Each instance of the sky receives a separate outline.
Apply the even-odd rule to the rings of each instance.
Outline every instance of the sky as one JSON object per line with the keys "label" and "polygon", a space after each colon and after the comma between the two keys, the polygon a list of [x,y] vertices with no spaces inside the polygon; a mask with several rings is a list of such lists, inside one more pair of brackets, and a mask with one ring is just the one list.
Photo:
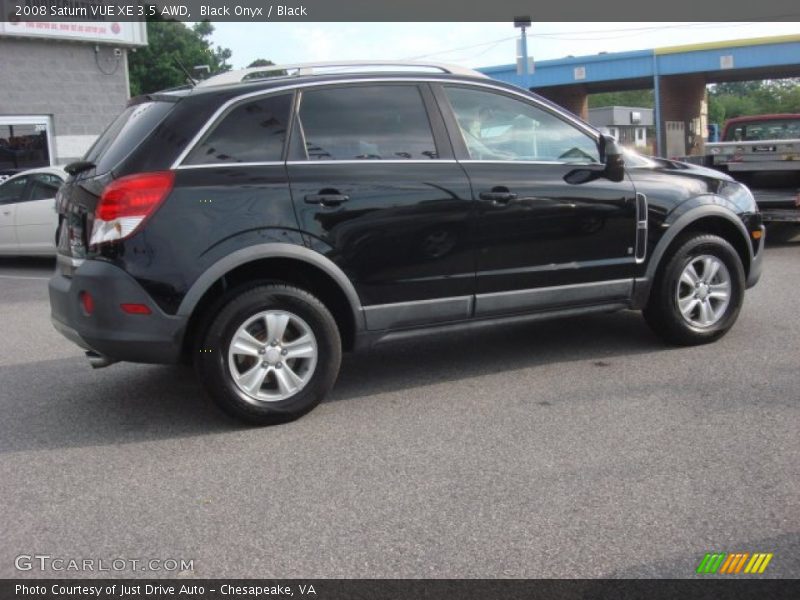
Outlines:
{"label": "sky", "polygon": [[[476,67],[514,63],[516,54],[516,41],[520,32],[510,23],[251,23],[216,22],[212,40],[214,44],[232,49],[232,67],[241,69],[257,58],[269,59],[278,64],[336,60],[374,59],[379,60],[427,60]],[[800,22],[771,23],[761,22],[737,23],[594,23],[534,23],[528,31],[529,54],[538,60],[667,46],[790,34],[800,34]]]}

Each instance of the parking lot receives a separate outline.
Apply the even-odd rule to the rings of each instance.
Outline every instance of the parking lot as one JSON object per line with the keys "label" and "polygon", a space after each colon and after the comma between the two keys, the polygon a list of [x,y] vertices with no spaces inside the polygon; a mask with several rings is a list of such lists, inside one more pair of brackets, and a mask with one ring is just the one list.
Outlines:
{"label": "parking lot", "polygon": [[[0,259],[0,407],[0,503],[3,512],[0,577],[41,576],[41,571],[17,572],[14,557],[36,553],[67,558],[193,559],[194,577],[689,577],[706,552],[773,552],[765,577],[800,577],[800,235],[778,229],[768,248],[761,283],[748,293],[738,324],[720,343],[697,348],[669,348],[651,334],[638,313],[626,312],[439,337],[383,346],[368,354],[347,356],[332,398],[299,422],[265,429],[243,427],[217,412],[204,398],[189,368],[122,364],[93,372],[80,352],[50,327],[46,283],[53,262]],[[48,577],[86,574],[45,572]]]}

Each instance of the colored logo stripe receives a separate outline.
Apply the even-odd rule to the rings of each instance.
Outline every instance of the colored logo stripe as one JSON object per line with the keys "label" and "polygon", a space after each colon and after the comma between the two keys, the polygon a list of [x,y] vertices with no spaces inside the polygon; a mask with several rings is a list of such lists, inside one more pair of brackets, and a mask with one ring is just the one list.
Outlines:
{"label": "colored logo stripe", "polygon": [[697,568],[695,573],[702,574],[739,574],[744,567],[744,573],[751,574],[763,574],[767,566],[773,557],[773,553],[756,553],[752,554],[748,553],[707,553]]}
{"label": "colored logo stripe", "polygon": [[738,573],[744,565],[745,561],[749,557],[749,553],[737,553],[733,554],[729,554],[727,559],[719,572],[725,574],[725,573],[730,574]]}
{"label": "colored logo stripe", "polygon": [[726,553],[718,553],[710,554],[710,553],[705,555],[705,556],[698,567],[696,572],[699,573],[711,574],[716,573],[726,556]]}
{"label": "colored logo stripe", "polygon": [[760,574],[764,572],[773,555],[772,553],[755,553],[745,569],[744,573]]}

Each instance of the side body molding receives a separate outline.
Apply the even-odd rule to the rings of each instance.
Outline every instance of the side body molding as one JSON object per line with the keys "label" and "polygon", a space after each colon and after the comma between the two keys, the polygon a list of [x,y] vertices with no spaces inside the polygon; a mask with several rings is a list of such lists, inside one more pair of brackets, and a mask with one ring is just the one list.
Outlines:
{"label": "side body molding", "polygon": [[734,211],[719,204],[701,204],[685,212],[671,223],[659,240],[647,261],[647,266],[644,276],[635,280],[635,286],[633,308],[643,308],[646,303],[658,268],[664,258],[664,254],[673,240],[691,224],[702,218],[709,217],[722,217],[735,226],[740,232],[746,244],[751,264],[753,257],[753,250],[749,240],[749,235],[744,224]]}
{"label": "side body molding", "polygon": [[217,261],[201,275],[189,290],[178,308],[177,316],[189,317],[202,297],[218,279],[236,267],[255,260],[273,258],[286,258],[298,260],[319,268],[333,279],[345,294],[352,310],[357,331],[364,329],[364,318],[361,303],[355,288],[344,272],[328,258],[310,249],[296,245],[276,242],[253,245],[234,252]]}

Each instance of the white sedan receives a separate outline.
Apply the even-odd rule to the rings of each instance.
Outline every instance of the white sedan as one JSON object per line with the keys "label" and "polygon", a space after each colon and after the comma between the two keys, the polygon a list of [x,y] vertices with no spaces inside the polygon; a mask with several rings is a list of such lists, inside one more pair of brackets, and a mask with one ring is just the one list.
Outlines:
{"label": "white sedan", "polygon": [[59,188],[69,175],[60,167],[45,167],[30,170],[17,174],[0,183],[0,255],[55,255],[56,251],[55,238],[58,221],[58,217],[55,209],[55,197]]}

